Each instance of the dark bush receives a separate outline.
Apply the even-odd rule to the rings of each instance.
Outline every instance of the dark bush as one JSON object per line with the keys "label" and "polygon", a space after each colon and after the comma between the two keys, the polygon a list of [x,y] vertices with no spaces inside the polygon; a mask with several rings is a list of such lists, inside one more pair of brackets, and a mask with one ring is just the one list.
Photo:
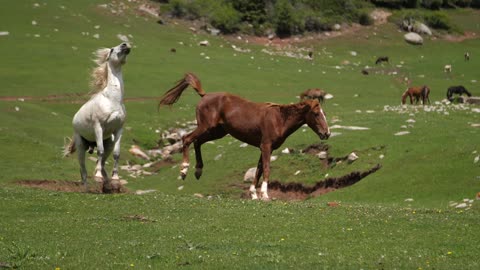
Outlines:
{"label": "dark bush", "polygon": [[366,12],[361,12],[359,16],[359,23],[362,25],[372,25],[373,23],[373,18]]}
{"label": "dark bush", "polygon": [[443,4],[443,1],[441,0],[422,0],[422,6],[428,9],[437,10],[441,8]]}
{"label": "dark bush", "polygon": [[478,8],[480,8],[480,0],[472,0],[471,3],[471,7]]}

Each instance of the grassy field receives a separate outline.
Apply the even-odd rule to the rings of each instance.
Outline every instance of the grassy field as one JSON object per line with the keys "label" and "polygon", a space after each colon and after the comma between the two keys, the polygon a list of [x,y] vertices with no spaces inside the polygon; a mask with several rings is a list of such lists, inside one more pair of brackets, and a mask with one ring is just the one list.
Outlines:
{"label": "grassy field", "polygon": [[[461,84],[478,97],[480,40],[476,38],[455,42],[427,37],[424,46],[409,46],[393,25],[371,26],[337,38],[299,41],[297,47],[314,48],[314,61],[266,54],[259,45],[193,33],[180,23],[157,24],[155,18],[139,14],[136,2],[125,2],[131,9],[122,10],[119,4],[83,0],[79,1],[7,1],[0,10],[0,32],[9,31],[8,35],[0,36],[0,98],[0,169],[0,268],[45,269],[161,269],[182,267],[211,269],[226,268],[373,269],[479,269],[480,209],[477,201],[465,209],[453,208],[450,203],[474,198],[480,190],[480,163],[474,163],[474,158],[480,155],[480,129],[471,125],[480,121],[479,107],[435,104],[444,99],[447,87]],[[172,108],[157,109],[158,98],[189,70],[197,74],[207,92],[228,91],[259,102],[291,103],[302,90],[315,87],[323,88],[334,96],[323,105],[329,121],[340,120],[337,125],[369,127],[366,131],[331,130],[342,134],[328,139],[330,157],[341,157],[355,151],[360,158],[352,164],[341,164],[324,170],[316,157],[297,153],[286,155],[279,151],[287,147],[299,150],[320,141],[310,129],[296,131],[275,154],[278,158],[272,165],[272,178],[284,182],[299,182],[310,185],[329,176],[335,177],[381,164],[381,169],[352,186],[301,202],[277,201],[266,203],[239,199],[245,170],[256,165],[260,151],[252,147],[240,148],[241,143],[229,136],[203,147],[204,173],[199,182],[190,173],[185,181],[178,180],[178,167],[169,165],[150,177],[132,178],[122,171],[129,190],[154,189],[158,191],[145,195],[124,194],[110,195],[59,192],[28,188],[15,184],[20,180],[46,180],[79,181],[78,164],[75,158],[62,158],[60,154],[64,137],[72,135],[71,119],[86,97],[76,95],[87,93],[92,53],[97,48],[119,44],[118,34],[129,36],[134,47],[124,70],[126,98],[146,98],[126,103],[128,117],[122,143],[121,163],[145,163],[128,153],[129,146],[135,143],[146,149],[156,146],[159,136],[156,132],[194,119],[194,107],[200,98],[189,89]],[[432,105],[425,110],[420,106],[399,107],[406,79],[414,85],[430,85]],[[447,11],[459,26],[479,36],[480,16],[476,10]],[[374,60],[381,55],[389,55],[390,63],[375,67]],[[235,52],[231,44],[252,50],[248,53]],[[444,74],[443,67],[447,64],[454,66],[452,74]],[[362,75],[360,70],[367,65],[372,68],[369,76]],[[207,38],[212,46],[201,47],[196,44]],[[462,58],[465,50],[473,56],[468,63]],[[340,207],[326,207],[329,201],[337,201]],[[399,131],[410,131],[406,136],[394,136]],[[94,163],[88,161],[88,172],[93,172]],[[193,197],[195,193],[204,194],[204,198]]]}

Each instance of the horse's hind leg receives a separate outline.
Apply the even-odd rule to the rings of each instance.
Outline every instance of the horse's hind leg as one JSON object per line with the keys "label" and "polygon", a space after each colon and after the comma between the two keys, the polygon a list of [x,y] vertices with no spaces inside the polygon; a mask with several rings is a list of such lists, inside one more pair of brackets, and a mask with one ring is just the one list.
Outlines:
{"label": "horse's hind leg", "polygon": [[113,152],[114,164],[112,174],[112,179],[113,181],[117,181],[120,179],[118,173],[118,166],[120,154],[120,142],[123,131],[123,129],[119,129],[114,136],[114,147]]}
{"label": "horse's hind leg", "polygon": [[101,158],[101,172],[103,179],[103,186],[102,191],[105,193],[109,193],[111,192],[119,189],[119,182],[117,181],[112,181],[109,177],[106,171],[105,166],[106,161],[112,152],[114,148],[114,141],[111,137],[103,141],[104,153]]}
{"label": "horse's hind leg", "polygon": [[217,127],[209,130],[200,135],[194,142],[194,146],[196,159],[195,174],[196,179],[199,179],[201,177],[203,170],[203,165],[204,167],[201,151],[201,146],[206,142],[222,138],[223,137],[227,134],[223,128],[219,126]]}
{"label": "horse's hind leg", "polygon": [[191,143],[195,141],[198,137],[199,136],[205,132],[205,128],[202,128],[199,126],[192,132],[182,137],[183,146],[182,149],[183,157],[183,161],[180,167],[180,174],[183,181],[186,177],[190,163],[189,165],[189,147]]}

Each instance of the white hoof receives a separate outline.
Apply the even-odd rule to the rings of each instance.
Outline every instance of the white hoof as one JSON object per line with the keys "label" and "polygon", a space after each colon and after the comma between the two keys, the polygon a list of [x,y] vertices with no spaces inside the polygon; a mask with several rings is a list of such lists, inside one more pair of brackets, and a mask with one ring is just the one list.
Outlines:
{"label": "white hoof", "polygon": [[252,200],[258,200],[258,195],[257,197],[256,191],[255,193],[251,193]]}
{"label": "white hoof", "polygon": [[120,180],[120,179],[118,174],[113,174],[111,179],[114,180]]}
{"label": "white hoof", "polygon": [[262,193],[262,199],[261,197],[262,201],[270,201],[271,200],[268,195],[267,193]]}

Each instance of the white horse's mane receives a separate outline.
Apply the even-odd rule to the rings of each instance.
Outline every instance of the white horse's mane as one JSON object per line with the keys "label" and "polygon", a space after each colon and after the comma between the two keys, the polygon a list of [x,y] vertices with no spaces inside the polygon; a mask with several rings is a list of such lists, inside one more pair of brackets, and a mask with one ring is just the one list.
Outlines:
{"label": "white horse's mane", "polygon": [[98,66],[92,69],[91,78],[90,85],[91,90],[88,94],[93,95],[103,90],[107,86],[108,70],[107,60],[110,52],[110,48],[100,48],[93,53],[95,57],[94,61]]}

